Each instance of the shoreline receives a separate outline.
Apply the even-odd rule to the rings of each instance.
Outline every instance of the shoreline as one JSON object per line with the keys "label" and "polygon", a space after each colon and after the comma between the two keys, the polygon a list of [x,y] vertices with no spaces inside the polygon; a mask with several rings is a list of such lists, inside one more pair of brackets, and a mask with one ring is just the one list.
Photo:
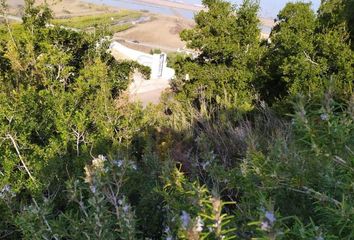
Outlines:
{"label": "shoreline", "polygon": [[[47,0],[47,2],[52,10],[53,10],[54,16],[60,18],[64,17],[68,17],[101,14],[99,13],[116,12],[122,10],[126,10],[141,11],[141,9],[135,9],[122,6],[118,6],[114,4],[100,0],[63,0],[59,1],[53,0]],[[192,4],[182,2],[167,0],[122,0],[122,2],[131,3],[131,4],[152,6],[157,8],[166,9],[170,10],[170,13],[158,13],[151,11],[146,12],[150,14],[182,18],[189,21],[191,20],[194,21],[191,17],[191,19],[179,14],[178,10],[190,12],[195,13],[202,10],[206,10],[206,8]],[[14,0],[9,3],[9,13],[14,15],[19,16],[23,8],[24,4],[24,0]],[[262,25],[268,28],[274,27],[274,22],[272,18],[267,18],[259,17],[261,24]],[[46,0],[36,0],[36,4],[41,4]],[[119,3],[119,1],[115,1],[114,3]]]}
{"label": "shoreline", "polygon": [[[207,10],[207,8],[201,6],[197,6],[193,4],[186,3],[180,2],[175,2],[168,0],[121,0],[121,2],[125,3],[131,3],[131,4],[144,6],[145,5],[163,9],[167,9],[174,13],[170,14],[166,13],[161,13],[153,12],[148,10],[149,13],[154,14],[166,16],[174,16],[183,18],[187,20],[193,20],[193,18],[186,17],[180,14],[178,14],[178,10],[187,11],[192,13],[196,13],[203,10]],[[270,28],[274,26],[274,19],[272,18],[263,17],[259,16],[260,23],[264,26]],[[83,0],[81,1],[102,6],[107,6],[114,8],[118,8],[115,5],[103,2],[99,2],[96,0]],[[130,10],[141,11],[141,9],[132,8]],[[121,9],[128,9],[125,7],[121,7]]]}
{"label": "shoreline", "polygon": [[[151,11],[140,11],[136,9],[132,9],[119,5],[112,6],[102,1],[94,3],[92,0],[63,0],[59,2],[55,0],[47,0],[47,2],[52,10],[55,18],[68,18],[82,16],[92,16],[109,13],[116,13],[120,11],[129,11],[142,13],[142,16],[151,16],[151,21],[137,24],[127,30],[115,33],[114,37],[117,39],[123,39],[128,41],[126,44],[137,50],[148,52],[152,49],[158,48],[165,49],[181,49],[185,47],[185,43],[180,39],[179,35],[182,30],[192,28],[195,24],[194,19],[187,18],[173,14],[155,13]],[[149,5],[153,3],[166,3],[166,0],[127,0],[131,3],[132,2],[144,5]],[[266,30],[261,26],[262,38],[267,38],[268,34]],[[36,4],[43,3],[45,0],[36,0]],[[168,7],[178,3],[169,2]],[[267,26],[262,19],[260,19],[263,26]],[[130,42],[137,42],[142,44],[129,44]],[[23,0],[17,0],[17,3],[23,3]],[[18,4],[16,9],[19,11]]]}
{"label": "shoreline", "polygon": [[184,3],[180,2],[175,2],[164,0],[133,0],[138,3],[142,3],[153,4],[151,5],[166,7],[171,8],[175,8],[197,12],[202,10],[206,10],[206,8],[201,6],[197,6],[193,4]]}

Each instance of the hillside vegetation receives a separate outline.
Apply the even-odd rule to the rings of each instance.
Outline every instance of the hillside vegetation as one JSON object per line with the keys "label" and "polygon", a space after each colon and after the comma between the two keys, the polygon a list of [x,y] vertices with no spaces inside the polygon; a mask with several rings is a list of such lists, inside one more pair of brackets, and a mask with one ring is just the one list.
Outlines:
{"label": "hillside vegetation", "polygon": [[[52,12],[46,5],[34,6],[34,0],[26,0],[22,26],[5,25],[0,32],[0,239],[129,239],[186,239],[190,240],[207,239],[308,239],[319,240],[354,239],[354,106],[353,83],[354,77],[353,0],[325,0],[316,14],[306,2],[289,3],[279,12],[276,24],[268,40],[261,40],[258,16],[259,6],[257,1],[245,0],[238,8],[223,0],[203,0],[209,12],[201,11],[195,16],[196,26],[181,33],[181,37],[199,56],[172,55],[170,62],[178,74],[171,84],[171,91],[163,95],[160,104],[143,108],[137,103],[129,103],[125,93],[134,69],[149,72],[134,62],[117,62],[108,52],[109,41],[106,20],[99,24],[94,32],[78,32],[57,27],[46,27],[52,19]],[[2,4],[2,11],[6,11],[6,5]]]}

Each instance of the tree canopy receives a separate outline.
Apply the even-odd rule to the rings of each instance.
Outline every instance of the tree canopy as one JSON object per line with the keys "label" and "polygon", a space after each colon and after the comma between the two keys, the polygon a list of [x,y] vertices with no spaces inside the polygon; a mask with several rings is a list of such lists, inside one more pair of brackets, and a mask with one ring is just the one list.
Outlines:
{"label": "tree canopy", "polygon": [[181,64],[182,68],[179,73],[189,75],[189,79],[184,79],[180,85],[181,93],[185,94],[187,98],[199,98],[202,91],[206,98],[215,101],[216,97],[221,98],[225,97],[225,91],[233,95],[240,103],[244,100],[244,108],[248,107],[253,98],[253,93],[251,84],[255,77],[256,68],[262,51],[259,44],[260,34],[258,14],[259,4],[255,1],[244,1],[242,5],[237,8],[231,4],[225,1],[216,0],[214,1],[203,1],[209,11],[202,11],[195,16],[196,26],[190,30],[186,30],[181,33],[181,39],[187,42],[187,47],[195,50],[199,56],[194,59],[188,58]]}

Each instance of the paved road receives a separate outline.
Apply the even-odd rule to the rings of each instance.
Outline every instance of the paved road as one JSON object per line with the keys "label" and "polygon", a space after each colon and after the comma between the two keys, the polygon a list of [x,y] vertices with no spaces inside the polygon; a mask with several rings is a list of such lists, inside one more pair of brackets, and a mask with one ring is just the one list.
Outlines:
{"label": "paved road", "polygon": [[133,74],[133,81],[129,87],[128,90],[129,90],[130,100],[133,101],[140,101],[144,107],[150,103],[156,104],[160,101],[160,97],[162,93],[163,92],[170,87],[169,86],[169,81],[165,79],[155,79],[145,80],[141,73],[137,72]]}
{"label": "paved road", "polygon": [[[22,18],[17,16],[9,15],[6,16],[7,18],[7,19],[15,21],[22,22]],[[4,15],[0,15],[0,18],[5,18],[5,17]]]}
{"label": "paved road", "polygon": [[159,49],[163,51],[171,52],[175,52],[179,49],[176,48],[173,48],[165,46],[154,44],[143,42],[137,42],[136,40],[132,39],[118,38],[112,39],[118,41],[125,42],[131,44],[145,47],[153,49]]}

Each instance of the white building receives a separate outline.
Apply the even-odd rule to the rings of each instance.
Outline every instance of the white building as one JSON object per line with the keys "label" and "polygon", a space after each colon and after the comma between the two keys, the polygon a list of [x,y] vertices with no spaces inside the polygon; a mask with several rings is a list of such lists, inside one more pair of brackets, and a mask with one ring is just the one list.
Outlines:
{"label": "white building", "polygon": [[165,53],[157,54],[149,54],[145,53],[135,50],[129,48],[117,42],[112,42],[110,49],[113,55],[117,59],[128,60],[132,60],[137,62],[142,65],[147,66],[151,68],[151,75],[149,80],[144,79],[144,78],[141,74],[136,72],[133,76],[133,80],[128,88],[130,99],[132,101],[140,101],[145,107],[149,102],[154,104],[158,103],[162,92],[163,92],[170,87],[170,80],[174,78],[175,74],[174,69],[167,67],[167,57]]}
{"label": "white building", "polygon": [[147,66],[151,68],[151,73],[150,80],[163,80],[170,81],[175,75],[174,69],[167,67],[167,56],[165,53],[157,54],[149,54],[138,51],[127,47],[115,41],[111,43],[110,48],[118,58],[135,61],[142,65]]}

